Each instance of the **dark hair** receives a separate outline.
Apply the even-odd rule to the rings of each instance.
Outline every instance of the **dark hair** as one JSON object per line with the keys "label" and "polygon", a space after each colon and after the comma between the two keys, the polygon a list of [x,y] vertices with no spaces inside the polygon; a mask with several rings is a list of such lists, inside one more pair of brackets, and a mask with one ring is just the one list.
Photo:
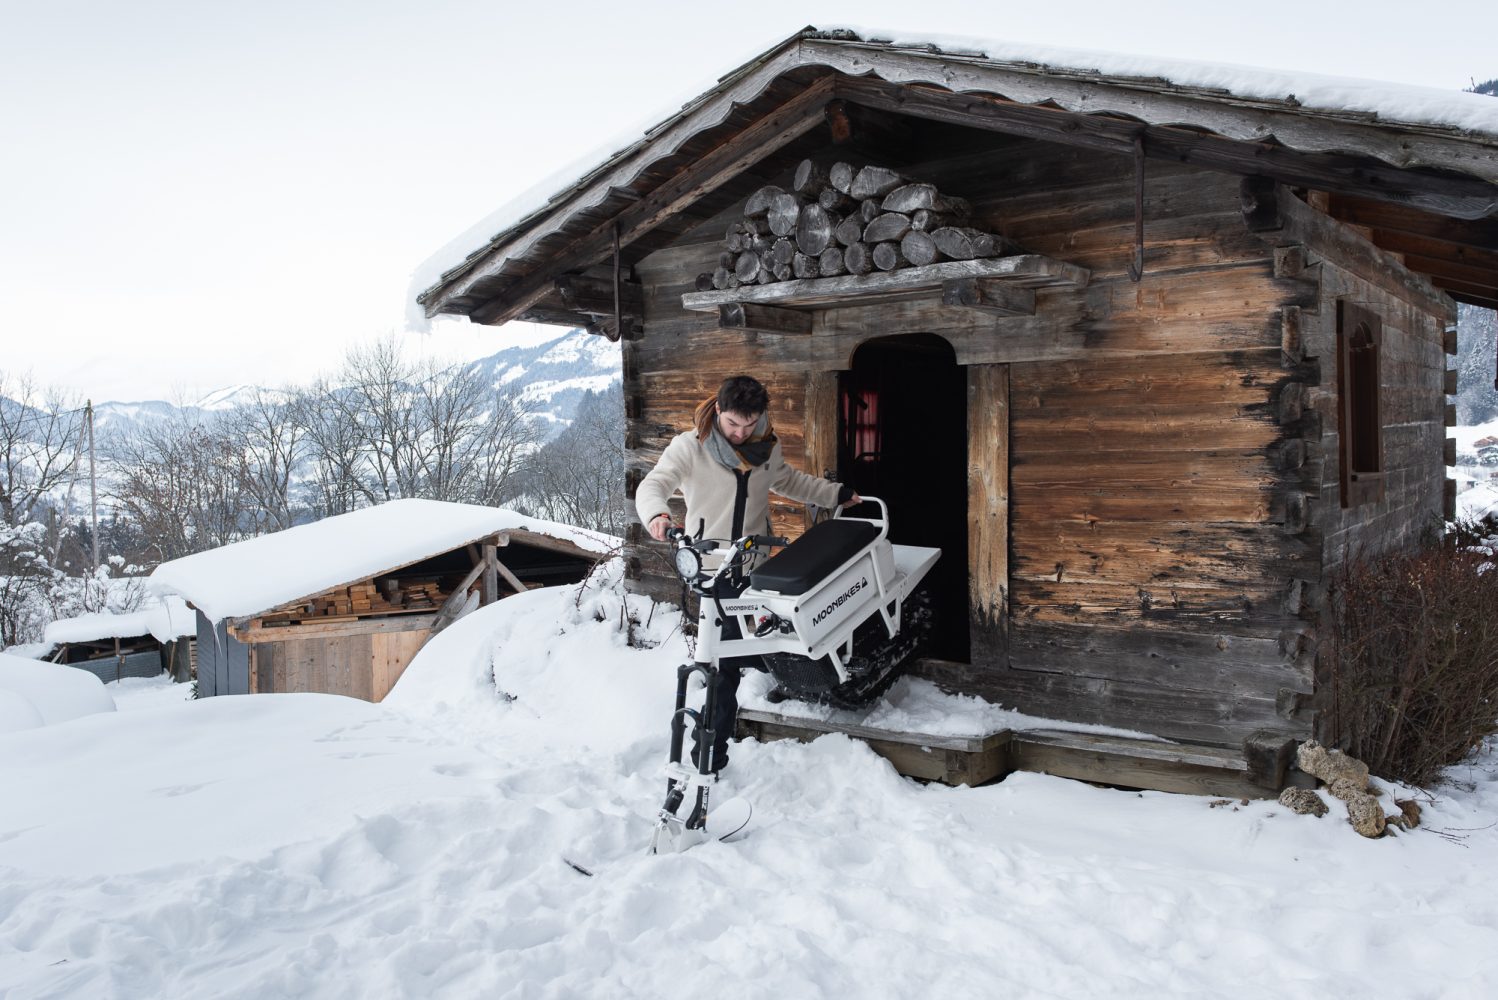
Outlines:
{"label": "dark hair", "polygon": [[726,379],[719,388],[717,395],[717,405],[719,412],[731,412],[747,416],[755,416],[767,411],[769,404],[769,396],[767,390],[758,380],[746,375],[738,375]]}
{"label": "dark hair", "polygon": [[717,413],[724,411],[733,412],[746,416],[754,416],[768,411],[769,393],[758,380],[746,375],[729,377],[721,385],[715,397],[709,397],[697,406],[694,416],[694,424],[699,441],[706,441],[710,434]]}

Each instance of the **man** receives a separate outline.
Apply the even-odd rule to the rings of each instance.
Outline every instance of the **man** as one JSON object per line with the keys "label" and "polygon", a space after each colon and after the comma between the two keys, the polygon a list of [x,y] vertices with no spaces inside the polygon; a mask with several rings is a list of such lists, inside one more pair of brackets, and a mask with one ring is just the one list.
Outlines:
{"label": "man", "polygon": [[[636,494],[637,513],[653,538],[664,541],[673,521],[666,504],[670,496],[679,488],[687,506],[685,530],[698,537],[734,540],[747,534],[770,533],[768,495],[771,490],[790,499],[829,508],[835,505],[850,506],[861,501],[851,488],[788,467],[768,418],[769,395],[763,385],[750,376],[740,375],[725,379],[715,396],[705,400],[695,409],[695,433],[678,434],[668,445],[654,469],[641,481]],[[734,726],[740,668],[725,660],[712,725],[716,733],[712,771],[720,770],[727,762],[726,746]],[[725,625],[725,638],[739,638],[735,622]],[[701,751],[694,746],[694,761]]]}

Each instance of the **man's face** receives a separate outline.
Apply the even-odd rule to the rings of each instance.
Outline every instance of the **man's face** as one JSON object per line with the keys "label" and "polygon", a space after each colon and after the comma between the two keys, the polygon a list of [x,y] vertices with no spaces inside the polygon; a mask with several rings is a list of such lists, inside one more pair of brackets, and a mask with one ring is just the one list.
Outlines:
{"label": "man's face", "polygon": [[725,410],[719,413],[718,422],[719,430],[730,443],[736,446],[743,444],[752,434],[761,414],[748,415]]}

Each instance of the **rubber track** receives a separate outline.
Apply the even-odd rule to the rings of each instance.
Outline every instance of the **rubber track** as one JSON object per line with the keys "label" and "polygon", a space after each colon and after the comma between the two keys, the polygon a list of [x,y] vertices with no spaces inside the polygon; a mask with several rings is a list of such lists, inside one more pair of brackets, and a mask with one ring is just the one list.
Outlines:
{"label": "rubber track", "polygon": [[876,614],[855,632],[854,653],[848,664],[850,676],[848,681],[831,687],[813,686],[815,679],[833,673],[829,660],[816,662],[790,654],[770,654],[765,656],[766,665],[789,697],[844,709],[860,709],[883,694],[904,672],[906,666],[928,642],[933,622],[930,592],[923,585],[911,593],[902,604],[902,625],[899,634],[892,640],[884,638],[884,621]]}

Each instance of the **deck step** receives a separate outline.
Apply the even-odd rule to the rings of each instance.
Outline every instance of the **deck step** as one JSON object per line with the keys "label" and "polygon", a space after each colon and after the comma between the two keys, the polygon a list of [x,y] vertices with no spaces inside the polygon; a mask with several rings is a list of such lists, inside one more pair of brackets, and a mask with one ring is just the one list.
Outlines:
{"label": "deck step", "polygon": [[[833,732],[861,740],[906,776],[953,785],[979,785],[1018,771],[1028,771],[1128,788],[1236,798],[1269,798],[1280,791],[1251,773],[1243,751],[1055,729],[999,730],[976,738],[894,731],[745,709],[740,711],[736,734],[764,742],[780,739],[812,740]],[[1298,771],[1286,776],[1292,783],[1303,783]]]}

